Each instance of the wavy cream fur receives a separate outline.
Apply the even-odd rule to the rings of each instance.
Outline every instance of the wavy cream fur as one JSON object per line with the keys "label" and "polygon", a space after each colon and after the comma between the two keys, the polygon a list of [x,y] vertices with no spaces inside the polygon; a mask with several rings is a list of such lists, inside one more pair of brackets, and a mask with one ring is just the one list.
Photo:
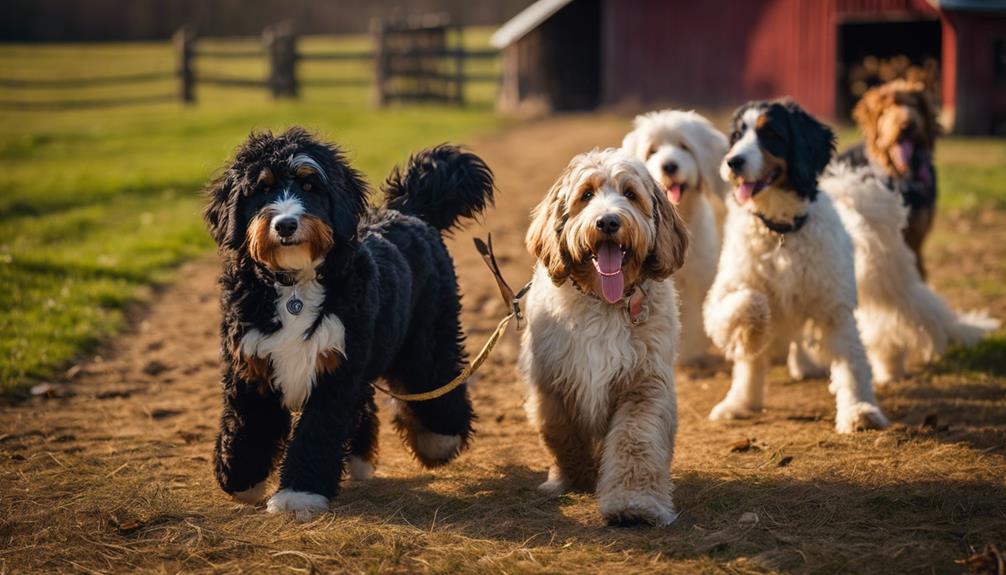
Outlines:
{"label": "wavy cream fur", "polygon": [[876,381],[882,383],[900,378],[910,365],[929,361],[945,352],[949,344],[974,345],[1000,323],[979,314],[957,315],[922,279],[915,264],[915,256],[902,240],[902,231],[907,224],[908,210],[899,195],[886,188],[874,172],[868,167],[855,168],[840,164],[831,166],[820,180],[820,188],[831,197],[844,225],[853,240],[859,306],[856,315]]}
{"label": "wavy cream fur", "polygon": [[[717,275],[704,306],[705,327],[713,342],[734,362],[732,387],[725,398],[709,413],[712,420],[748,417],[763,408],[765,377],[773,350],[798,338],[807,322],[822,334],[821,344],[831,362],[831,381],[828,389],[836,396],[836,430],[841,433],[889,425],[876,403],[869,363],[858,331],[854,313],[857,301],[852,243],[829,196],[821,193],[814,202],[799,198],[790,191],[768,187],[742,206],[730,197],[723,246]],[[807,213],[807,223],[800,231],[785,236],[785,244],[753,214],[755,210],[777,221],[791,221],[794,214]],[[742,137],[735,147],[747,145]]]}
{"label": "wavy cream fur", "polygon": [[[685,184],[686,188],[676,209],[688,227],[691,239],[687,260],[674,278],[681,306],[681,337],[678,361],[685,366],[700,361],[710,350],[710,341],[703,328],[702,307],[705,297],[715,278],[720,249],[720,232],[714,207],[721,206],[728,191],[726,183],[718,173],[718,168],[728,148],[727,139],[704,117],[692,111],[662,110],[635,117],[633,131],[625,136],[621,147],[645,163],[650,175],[666,189],[675,184]],[[670,176],[662,167],[669,162],[677,164],[677,171]]]}
{"label": "wavy cream fur", "polygon": [[[528,326],[523,335],[518,369],[529,388],[527,414],[553,458],[547,481],[539,488],[554,495],[569,490],[595,490],[602,515],[611,523],[645,521],[659,526],[671,523],[676,517],[671,495],[670,468],[677,422],[673,367],[679,334],[676,292],[667,275],[680,267],[687,235],[676,214],[641,163],[623,151],[608,150],[579,155],[536,211],[529,235],[529,247],[551,245],[540,253],[526,304]],[[649,316],[637,326],[628,321],[624,301],[612,305],[575,287],[566,265],[583,267],[581,250],[589,250],[596,234],[592,224],[598,215],[621,213],[628,243],[648,262],[666,257],[671,260],[649,269],[648,274],[661,274],[643,279]],[[583,186],[579,173],[586,171],[596,186],[594,199],[573,214],[560,213],[567,200]],[[637,193],[646,193],[653,203],[628,200],[621,194],[627,177]],[[563,259],[563,265],[549,266],[541,259],[546,252],[553,259]]]}

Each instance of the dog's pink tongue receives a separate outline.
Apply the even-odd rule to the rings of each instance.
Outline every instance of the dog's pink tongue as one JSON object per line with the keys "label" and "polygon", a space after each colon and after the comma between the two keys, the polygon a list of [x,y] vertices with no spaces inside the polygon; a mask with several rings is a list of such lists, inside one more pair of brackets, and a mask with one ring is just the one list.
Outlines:
{"label": "dog's pink tongue", "polygon": [[898,141],[893,151],[893,159],[899,171],[906,172],[909,170],[914,149],[913,142],[909,139],[906,139]]}
{"label": "dog's pink tongue", "polygon": [[597,269],[599,273],[602,294],[608,303],[615,303],[621,300],[624,292],[624,276],[621,270],[622,254],[620,247],[614,242],[604,242],[599,247],[597,255]]}
{"label": "dog's pink tongue", "polygon": [[739,204],[743,204],[750,200],[753,195],[756,183],[752,182],[748,182],[744,181],[734,190],[735,199]]}
{"label": "dog's pink tongue", "polygon": [[675,184],[670,187],[666,189],[666,193],[669,200],[674,204],[679,204],[682,194],[682,189],[680,184]]}

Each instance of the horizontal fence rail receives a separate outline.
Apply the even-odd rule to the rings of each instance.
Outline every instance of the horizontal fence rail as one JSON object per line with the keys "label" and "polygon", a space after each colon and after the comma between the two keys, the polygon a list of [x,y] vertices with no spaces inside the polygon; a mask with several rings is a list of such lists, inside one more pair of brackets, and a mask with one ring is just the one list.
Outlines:
{"label": "horizontal fence rail", "polygon": [[[203,46],[192,27],[183,27],[174,35],[175,69],[74,78],[0,78],[0,88],[6,91],[0,98],[0,109],[25,111],[38,110],[88,109],[180,101],[187,104],[195,103],[197,86],[266,90],[274,99],[298,97],[301,87],[352,88],[373,87],[378,107],[393,101],[411,102],[416,101],[463,105],[466,84],[499,84],[499,73],[467,72],[465,63],[471,61],[491,62],[499,58],[499,52],[491,49],[472,49],[462,46],[463,28],[451,25],[444,14],[420,16],[393,22],[375,21],[372,30],[373,48],[302,50],[291,22],[282,22],[266,27],[261,37],[261,46],[222,47],[215,40]],[[362,76],[359,69],[353,74],[302,77],[297,71],[300,63],[359,63],[367,66],[369,74]],[[144,85],[153,87],[172,80],[178,82],[174,93],[158,91],[152,94],[92,96],[72,92],[98,88],[130,87],[130,91],[143,91]],[[255,77],[218,70],[229,62],[263,60],[267,71],[263,76]],[[202,71],[200,64],[221,63]],[[38,91],[54,93],[39,98]]]}

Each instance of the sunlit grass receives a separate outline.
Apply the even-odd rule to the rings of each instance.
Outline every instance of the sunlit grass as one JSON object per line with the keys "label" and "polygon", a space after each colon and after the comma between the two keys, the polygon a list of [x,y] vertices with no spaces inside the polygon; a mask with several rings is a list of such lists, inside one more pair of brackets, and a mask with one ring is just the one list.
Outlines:
{"label": "sunlit grass", "polygon": [[[197,105],[188,107],[175,103],[98,109],[22,111],[3,104],[20,101],[89,100],[145,94],[173,93],[176,87],[172,80],[122,88],[104,87],[69,90],[11,89],[0,95],[0,306],[0,389],[15,389],[51,375],[53,371],[122,325],[124,306],[138,296],[144,286],[167,280],[174,265],[212,250],[201,221],[198,192],[251,130],[281,130],[292,124],[302,124],[345,147],[353,164],[364,172],[375,187],[394,164],[421,147],[447,141],[461,141],[496,128],[490,92],[463,109],[431,106],[371,108],[369,88],[312,88],[308,79],[354,74],[369,77],[370,67],[358,64],[305,65],[302,97],[297,101],[273,102],[263,89],[199,88]],[[168,44],[0,46],[0,78],[67,78],[103,76],[173,69],[172,53]],[[305,38],[305,50],[365,49],[365,38],[342,40]],[[260,62],[230,61],[227,74],[254,77],[265,72]],[[469,34],[471,42],[485,41],[485,33]]]}

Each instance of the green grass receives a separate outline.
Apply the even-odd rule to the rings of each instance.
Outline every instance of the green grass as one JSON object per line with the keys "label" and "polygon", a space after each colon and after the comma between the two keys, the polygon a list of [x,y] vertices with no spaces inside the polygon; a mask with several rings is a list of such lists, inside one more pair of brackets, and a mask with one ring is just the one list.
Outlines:
{"label": "green grass", "polygon": [[[105,87],[69,90],[6,90],[0,97],[0,286],[0,391],[18,389],[45,378],[122,326],[125,306],[143,295],[145,286],[169,280],[173,266],[212,250],[211,243],[202,226],[199,191],[252,129],[280,130],[291,124],[302,124],[343,145],[354,164],[376,185],[393,165],[418,148],[444,141],[461,141],[496,128],[498,123],[492,112],[492,85],[470,90],[471,106],[462,109],[426,106],[371,109],[369,88],[315,88],[306,83],[300,101],[272,103],[263,90],[200,87],[197,106],[187,107],[172,103],[93,110],[18,111],[3,102],[29,101],[54,102],[69,95],[82,100],[173,92],[173,81],[121,88]],[[0,78],[67,78],[112,75],[172,69],[171,48],[164,44],[118,44],[114,45],[0,46]],[[304,78],[339,77],[369,77],[369,68],[358,64],[309,64],[302,70]],[[230,74],[254,77],[265,71],[255,60],[205,65],[201,69],[217,68]],[[341,40],[305,38],[304,50],[365,47],[362,38]],[[486,43],[486,33],[468,34],[470,44]]]}
{"label": "green grass", "polygon": [[[938,139],[935,155],[940,209],[955,210],[970,212],[986,209],[1006,209],[1006,139],[1001,138],[952,136]],[[859,141],[860,137],[854,128],[839,129],[839,149],[843,150]]]}

